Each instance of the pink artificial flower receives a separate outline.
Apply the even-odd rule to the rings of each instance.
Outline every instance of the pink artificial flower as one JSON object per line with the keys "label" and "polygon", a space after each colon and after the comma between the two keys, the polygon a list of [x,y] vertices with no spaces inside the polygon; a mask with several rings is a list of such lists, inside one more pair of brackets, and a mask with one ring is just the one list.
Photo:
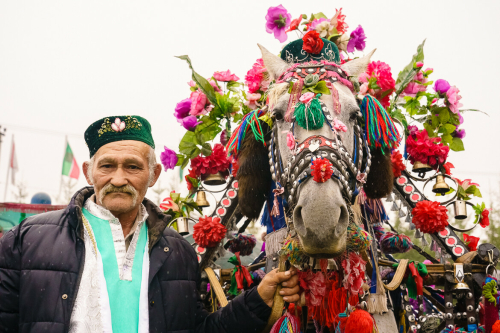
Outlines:
{"label": "pink artificial flower", "polygon": [[295,149],[296,145],[296,142],[294,137],[292,133],[290,132],[288,132],[287,135],[287,147],[291,150]]}
{"label": "pink artificial flower", "polygon": [[416,68],[420,68],[423,67],[423,63],[422,62],[418,62],[415,64]]}
{"label": "pink artificial flower", "polygon": [[216,71],[213,75],[214,78],[218,81],[225,82],[234,81],[238,81],[239,79],[236,75],[231,73],[230,70],[226,70],[228,71],[222,72]]}
{"label": "pink artificial flower", "polygon": [[464,105],[459,102],[462,97],[458,94],[460,92],[458,88],[455,86],[451,86],[446,93],[447,101],[448,101],[448,105],[450,109],[453,113],[458,114],[459,112],[459,108],[463,106]]}
{"label": "pink artificial flower", "polygon": [[315,94],[311,92],[307,92],[304,94],[300,96],[299,101],[305,104],[309,103],[315,96]]}
{"label": "pink artificial flower", "polygon": [[410,82],[406,87],[401,95],[404,96],[410,96],[414,98],[416,97],[417,93],[422,91],[426,91],[426,87],[422,85],[415,82]]}
{"label": "pink artificial flower", "polygon": [[188,82],[188,85],[191,87],[196,87],[196,83],[192,80]]}
{"label": "pink artificial flower", "polygon": [[333,126],[335,130],[343,132],[347,132],[347,128],[345,124],[340,120],[336,118],[334,120],[334,124]]}
{"label": "pink artificial flower", "polygon": [[254,63],[252,67],[245,76],[245,83],[248,87],[250,93],[254,93],[260,90],[262,91],[266,91],[269,85],[270,81],[264,80],[265,76],[266,70],[263,63],[263,59],[261,58]]}
{"label": "pink artificial flower", "polygon": [[206,114],[205,106],[207,103],[207,99],[206,95],[202,92],[198,90],[192,92],[190,96],[191,102],[191,107],[190,114],[194,116],[203,115],[201,114]]}
{"label": "pink artificial flower", "polygon": [[[363,83],[360,87],[360,91],[359,94],[364,96],[365,95],[368,93],[368,87],[369,87],[367,82]],[[364,72],[362,75],[364,74],[366,75]]]}
{"label": "pink artificial flower", "polygon": [[260,98],[261,98],[261,94],[259,93],[247,93],[246,95],[247,99],[248,100],[243,103],[246,105],[251,109],[255,109],[257,107],[257,103]]}
{"label": "pink artificial flower", "polygon": [[472,182],[472,180],[470,179],[466,179],[462,181],[457,178],[454,178],[464,190],[467,190],[470,186],[474,185],[474,186],[478,187],[481,186],[477,183]]}
{"label": "pink artificial flower", "polygon": [[218,87],[215,81],[212,78],[207,81],[212,85],[213,89],[214,87],[215,92],[217,92],[222,94],[222,90]]}
{"label": "pink artificial flower", "polygon": [[431,103],[432,104],[433,104],[437,103],[438,99],[436,98],[434,98]]}

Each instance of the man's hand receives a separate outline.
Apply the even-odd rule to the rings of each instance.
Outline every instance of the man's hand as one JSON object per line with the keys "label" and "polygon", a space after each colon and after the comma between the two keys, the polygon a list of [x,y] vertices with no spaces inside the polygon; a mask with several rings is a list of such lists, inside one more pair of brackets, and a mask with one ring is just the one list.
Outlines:
{"label": "man's hand", "polygon": [[282,287],[280,294],[286,302],[293,303],[298,301],[300,297],[299,294],[298,277],[296,269],[293,266],[291,269],[285,272],[280,272],[276,269],[265,275],[265,276],[258,286],[257,291],[266,304],[270,307],[272,307],[274,299],[274,295],[278,285],[281,283]]}

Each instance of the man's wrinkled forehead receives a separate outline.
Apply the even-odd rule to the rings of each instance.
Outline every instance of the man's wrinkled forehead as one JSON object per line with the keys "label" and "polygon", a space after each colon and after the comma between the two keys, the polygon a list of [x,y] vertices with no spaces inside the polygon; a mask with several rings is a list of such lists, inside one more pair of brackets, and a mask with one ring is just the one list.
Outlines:
{"label": "man's wrinkled forehead", "polygon": [[124,140],[122,141],[117,141],[106,144],[99,148],[95,155],[95,160],[100,160],[104,158],[111,159],[123,158],[128,159],[136,158],[143,159],[147,159],[150,151],[152,148],[147,144],[139,141],[129,140]]}

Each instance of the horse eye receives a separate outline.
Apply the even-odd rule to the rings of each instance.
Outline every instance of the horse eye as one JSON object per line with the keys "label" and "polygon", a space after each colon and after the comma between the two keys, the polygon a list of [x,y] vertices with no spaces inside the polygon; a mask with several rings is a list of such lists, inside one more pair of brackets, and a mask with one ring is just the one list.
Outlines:
{"label": "horse eye", "polygon": [[358,110],[351,112],[349,118],[350,121],[355,121],[360,115],[360,111]]}
{"label": "horse eye", "polygon": [[283,114],[282,116],[281,112],[275,112],[275,113],[274,115],[276,120],[279,121],[283,119]]}

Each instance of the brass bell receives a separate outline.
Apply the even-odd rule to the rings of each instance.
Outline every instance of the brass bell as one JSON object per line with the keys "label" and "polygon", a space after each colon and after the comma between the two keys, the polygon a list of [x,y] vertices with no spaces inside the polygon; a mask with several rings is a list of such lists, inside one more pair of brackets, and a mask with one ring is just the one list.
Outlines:
{"label": "brass bell", "polygon": [[431,166],[425,163],[419,162],[421,161],[416,161],[413,166],[412,171],[413,172],[420,174],[424,174],[429,171],[431,171],[433,170]]}
{"label": "brass bell", "polygon": [[184,236],[189,234],[189,228],[188,219],[184,217],[179,217],[176,222],[177,226],[177,230],[180,235]]}
{"label": "brass bell", "polygon": [[219,172],[215,174],[210,174],[205,178],[204,183],[207,185],[221,185],[226,184],[225,178],[222,176],[220,172]]}
{"label": "brass bell", "polygon": [[455,219],[463,219],[467,218],[467,209],[466,202],[462,200],[456,200],[453,205],[454,207]]}
{"label": "brass bell", "polygon": [[209,202],[206,199],[206,193],[203,191],[198,191],[197,194],[196,198],[196,202],[197,206],[201,208],[208,207],[210,206]]}
{"label": "brass bell", "polygon": [[443,194],[447,193],[450,189],[449,185],[445,182],[444,176],[442,174],[438,174],[436,178],[436,182],[432,189],[432,192],[439,194]]}

